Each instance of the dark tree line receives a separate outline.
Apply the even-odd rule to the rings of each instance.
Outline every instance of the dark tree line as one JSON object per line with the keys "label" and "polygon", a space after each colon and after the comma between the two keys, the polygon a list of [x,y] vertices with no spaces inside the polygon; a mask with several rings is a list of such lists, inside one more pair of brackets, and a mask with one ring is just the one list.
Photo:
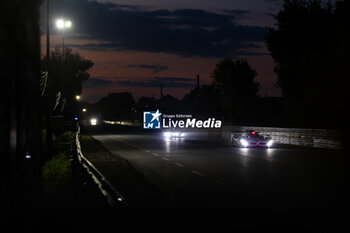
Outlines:
{"label": "dark tree line", "polygon": [[254,80],[257,75],[256,71],[252,69],[248,62],[244,60],[234,60],[227,58],[222,60],[217,64],[215,69],[212,74],[213,83],[213,87],[218,97],[224,112],[224,116],[227,120],[232,121],[239,120],[245,113],[249,112],[249,107],[253,107],[258,98],[259,84],[256,82]]}
{"label": "dark tree line", "polygon": [[194,88],[180,100],[170,95],[163,96],[159,99],[144,97],[140,98],[136,104],[130,93],[111,93],[99,100],[96,104],[96,109],[101,115],[107,119],[120,120],[142,120],[142,111],[147,111],[159,109],[164,113],[175,114],[192,114],[197,117],[202,118],[214,117],[217,118],[224,118],[227,123],[242,123],[242,119],[246,118],[251,111],[250,109],[257,105],[259,98],[258,94],[259,84],[254,81],[257,74],[245,60],[234,60],[229,58],[225,58],[218,63],[212,74],[212,84]]}
{"label": "dark tree line", "polygon": [[[77,110],[77,103],[75,97],[81,94],[82,90],[82,83],[87,80],[90,76],[88,72],[93,66],[95,64],[90,60],[86,59],[77,52],[73,52],[73,50],[69,48],[65,48],[64,53],[62,49],[56,48],[50,52],[50,56],[49,67],[48,66],[47,57],[45,56],[41,63],[42,69],[45,71],[50,70],[50,80],[51,92],[49,97],[51,102],[52,108],[54,113],[58,114],[73,115]],[[54,110],[54,108],[58,102],[57,106]]]}
{"label": "dark tree line", "polygon": [[130,93],[126,92],[121,92],[123,93],[110,93],[106,96],[101,98],[95,105],[98,113],[102,115],[103,115],[104,119],[127,120],[129,120],[133,118],[133,112],[135,105],[135,101],[133,97]]}
{"label": "dark tree line", "polygon": [[348,81],[350,62],[350,13],[350,1],[339,1],[333,4],[323,4],[319,1],[313,0],[286,0],[281,11],[275,17],[277,23],[275,28],[270,28],[266,42],[271,55],[276,63],[275,71],[278,76],[278,84],[282,91],[288,121],[308,127],[324,127],[341,128],[345,119],[348,88]]}

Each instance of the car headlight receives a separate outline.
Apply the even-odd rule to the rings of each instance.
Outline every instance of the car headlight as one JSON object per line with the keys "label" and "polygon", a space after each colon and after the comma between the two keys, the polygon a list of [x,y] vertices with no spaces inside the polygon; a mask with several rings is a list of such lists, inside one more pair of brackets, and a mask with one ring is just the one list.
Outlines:
{"label": "car headlight", "polygon": [[248,142],[244,139],[241,139],[240,142],[244,147],[247,147],[248,146]]}
{"label": "car headlight", "polygon": [[164,132],[164,134],[163,134],[165,138],[167,138],[171,137],[171,133],[169,132]]}
{"label": "car headlight", "polygon": [[273,140],[269,140],[266,145],[269,147],[271,147],[273,143]]}

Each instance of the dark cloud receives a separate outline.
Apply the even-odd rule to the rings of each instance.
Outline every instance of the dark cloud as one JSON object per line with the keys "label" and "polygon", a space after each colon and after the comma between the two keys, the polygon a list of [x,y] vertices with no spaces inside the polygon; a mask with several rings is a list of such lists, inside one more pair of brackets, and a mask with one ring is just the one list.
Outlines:
{"label": "dark cloud", "polygon": [[221,11],[224,13],[233,15],[237,17],[242,17],[247,14],[252,12],[249,12],[251,11],[236,9],[230,9],[226,10]]}
{"label": "dark cloud", "polygon": [[249,43],[243,43],[249,41],[264,41],[266,33],[266,29],[261,27],[238,25],[235,21],[245,15],[248,11],[238,10],[227,10],[226,12],[216,13],[195,9],[180,9],[172,11],[168,10],[147,10],[140,7],[84,0],[52,0],[52,15],[60,15],[61,11],[74,22],[74,34],[86,36],[90,39],[100,40],[100,43],[93,43],[82,45],[77,45],[71,44],[68,46],[91,50],[126,50],[156,52],[163,52],[177,54],[184,56],[219,57],[245,55],[251,54],[243,49],[250,49]]}
{"label": "dark cloud", "polygon": [[159,87],[163,84],[164,87],[169,88],[191,88],[195,86],[195,80],[193,79],[181,77],[154,77],[153,79],[147,80],[136,80],[138,81],[124,80],[116,81],[117,84],[121,86],[136,87]]}
{"label": "dark cloud", "polygon": [[92,77],[83,83],[83,87],[86,88],[93,88],[104,87],[109,86],[113,84],[113,81],[108,80],[98,77]]}
{"label": "dark cloud", "polygon": [[140,64],[131,64],[124,67],[129,68],[136,68],[151,69],[152,71],[152,73],[157,73],[163,71],[168,70],[168,66],[166,65],[156,65]]}

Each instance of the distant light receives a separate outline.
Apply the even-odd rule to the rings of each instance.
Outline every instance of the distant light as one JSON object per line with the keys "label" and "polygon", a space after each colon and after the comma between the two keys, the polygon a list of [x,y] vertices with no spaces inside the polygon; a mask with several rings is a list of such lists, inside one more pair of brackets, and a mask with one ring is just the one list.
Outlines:
{"label": "distant light", "polygon": [[85,112],[88,110],[85,108],[83,108],[82,111]]}
{"label": "distant light", "polygon": [[171,137],[171,133],[169,132],[164,132],[164,137],[168,138]]}
{"label": "distant light", "polygon": [[74,120],[77,121],[78,119],[78,117],[75,117]]}
{"label": "distant light", "polygon": [[80,98],[80,95],[77,95],[75,96],[76,100],[80,100],[81,96]]}
{"label": "distant light", "polygon": [[31,155],[29,154],[25,154],[25,158],[27,159],[31,159]]}
{"label": "distant light", "polygon": [[93,126],[97,125],[97,119],[96,118],[92,118],[90,121],[91,125]]}
{"label": "distant light", "polygon": [[255,131],[252,131],[251,134],[254,135],[255,135]]}
{"label": "distant light", "polygon": [[65,22],[65,26],[66,28],[70,28],[72,26],[72,22],[69,20]]}
{"label": "distant light", "polygon": [[60,19],[56,21],[56,24],[57,28],[61,29],[65,27],[65,23],[64,20]]}

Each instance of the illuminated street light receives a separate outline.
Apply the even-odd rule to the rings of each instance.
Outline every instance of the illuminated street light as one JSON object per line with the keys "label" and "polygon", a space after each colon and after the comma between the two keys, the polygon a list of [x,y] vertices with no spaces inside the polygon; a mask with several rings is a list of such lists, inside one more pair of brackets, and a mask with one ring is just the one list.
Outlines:
{"label": "illuminated street light", "polygon": [[56,27],[60,29],[71,28],[72,24],[73,23],[69,20],[58,19],[56,22]]}
{"label": "illuminated street light", "polygon": [[73,23],[69,20],[65,22],[65,28],[71,28],[72,24]]}
{"label": "illuminated street light", "polygon": [[[72,22],[69,20],[59,19],[57,20],[56,21],[56,27],[62,31],[62,54],[63,58],[62,67],[62,75],[61,86],[62,84],[61,90],[62,96],[63,101],[65,101],[65,97],[64,88],[65,84],[64,75],[64,70],[65,56],[64,39],[64,33],[66,28],[71,28],[72,26]],[[79,96],[79,99],[77,98],[75,99],[79,100],[81,98]],[[63,111],[63,108],[62,109]]]}
{"label": "illuminated street light", "polygon": [[82,111],[85,112],[88,110],[85,108],[83,108]]}
{"label": "illuminated street light", "polygon": [[57,28],[62,29],[64,28],[65,24],[64,20],[60,19],[56,21],[56,24]]}
{"label": "illuminated street light", "polygon": [[80,98],[80,95],[77,95],[75,96],[76,100],[80,100],[81,96]]}
{"label": "illuminated street light", "polygon": [[61,30],[62,30],[62,48],[64,52],[64,35],[65,29],[73,27],[72,26],[72,21],[69,20],[59,19],[57,20],[56,21],[56,27]]}

